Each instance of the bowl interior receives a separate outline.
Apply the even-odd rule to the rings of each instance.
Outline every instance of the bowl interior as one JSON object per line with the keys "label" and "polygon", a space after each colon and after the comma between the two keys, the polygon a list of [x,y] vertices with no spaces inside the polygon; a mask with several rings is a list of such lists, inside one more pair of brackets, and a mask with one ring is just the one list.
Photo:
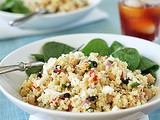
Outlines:
{"label": "bowl interior", "polygon": [[[22,47],[9,54],[9,55],[5,57],[1,64],[4,65],[17,64],[17,63],[22,61],[24,62],[33,61],[30,55],[31,54],[40,53],[41,49],[41,48],[46,42],[53,41],[61,42],[65,44],[67,44],[76,48],[85,43],[86,44],[87,43],[92,39],[97,38],[101,38],[107,41],[108,45],[110,46],[113,41],[117,41],[123,44],[124,46],[136,48],[139,52],[142,55],[151,59],[160,65],[160,59],[159,52],[156,51],[160,51],[160,46],[151,42],[150,42],[140,39],[132,37],[123,36],[119,35],[103,34],[74,34],[76,35],[71,35],[55,37],[56,38],[50,38],[32,43]],[[27,77],[25,73],[17,71],[17,72],[8,73],[6,74],[0,75],[0,87],[2,91],[5,95],[7,93],[8,95],[6,96],[11,96],[17,99],[22,100],[21,96],[20,96],[18,91],[20,87],[23,82]],[[157,78],[156,85],[159,86],[160,86],[160,70],[158,70],[157,74]],[[147,103],[148,104],[155,101],[155,100],[159,100],[160,102],[160,94],[159,94],[156,96]],[[141,107],[143,108],[143,104]]]}
{"label": "bowl interior", "polygon": [[[53,13],[41,15],[44,17],[53,17],[62,16],[75,13],[81,11],[83,11],[91,7],[97,6],[102,0],[88,0],[89,4],[88,6],[82,8],[72,11],[61,13]],[[14,13],[3,11],[0,10],[0,14],[10,16],[8,17],[12,17],[15,18],[24,16],[24,14],[16,13]]]}

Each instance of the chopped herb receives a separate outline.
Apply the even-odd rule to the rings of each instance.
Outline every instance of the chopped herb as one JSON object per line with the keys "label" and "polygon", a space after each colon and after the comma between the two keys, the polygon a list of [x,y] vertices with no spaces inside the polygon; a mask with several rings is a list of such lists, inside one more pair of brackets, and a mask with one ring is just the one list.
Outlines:
{"label": "chopped herb", "polygon": [[89,110],[94,111],[94,108],[92,107],[90,107],[86,110],[88,111]]}
{"label": "chopped herb", "polygon": [[114,62],[110,60],[108,61],[112,64]]}
{"label": "chopped herb", "polygon": [[58,109],[58,106],[55,106],[55,109]]}
{"label": "chopped herb", "polygon": [[134,82],[136,83],[132,83],[131,86],[132,88],[136,87],[140,85],[138,82]]}
{"label": "chopped herb", "polygon": [[62,84],[62,88],[66,88],[66,84]]}

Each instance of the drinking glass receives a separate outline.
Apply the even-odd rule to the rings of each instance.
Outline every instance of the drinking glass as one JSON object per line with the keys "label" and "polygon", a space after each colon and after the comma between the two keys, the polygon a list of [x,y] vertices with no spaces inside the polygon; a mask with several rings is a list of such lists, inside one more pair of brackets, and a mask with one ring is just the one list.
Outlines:
{"label": "drinking glass", "polygon": [[157,39],[159,33],[160,17],[160,0],[118,0],[119,15],[120,15],[121,26],[122,34],[126,35],[133,36],[145,39],[151,41],[153,41]]}

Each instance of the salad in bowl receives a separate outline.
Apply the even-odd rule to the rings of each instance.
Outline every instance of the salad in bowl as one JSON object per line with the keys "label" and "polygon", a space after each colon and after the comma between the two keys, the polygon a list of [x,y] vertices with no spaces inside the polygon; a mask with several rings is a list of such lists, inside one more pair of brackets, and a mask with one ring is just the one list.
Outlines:
{"label": "salad in bowl", "polygon": [[[30,61],[41,61],[45,63],[42,67],[27,69],[26,72],[14,72],[5,74],[0,76],[1,81],[0,82],[1,89],[5,96],[7,97],[15,104],[23,110],[40,119],[47,117],[48,120],[57,119],[61,119],[65,120],[69,119],[73,120],[76,119],[80,120],[85,118],[87,120],[94,119],[92,120],[103,119],[101,120],[119,119],[137,113],[147,114],[153,110],[158,108],[160,100],[159,89],[160,82],[159,69],[159,56],[157,52],[160,48],[159,45],[137,38],[119,35],[103,34],[76,34],[74,35],[69,35],[50,38],[32,43],[18,49],[10,54],[2,61],[2,65],[16,64],[19,61],[27,62]],[[81,51],[71,52],[76,48],[83,44],[85,44]],[[152,48],[149,52],[146,48]],[[145,47],[141,47],[142,43]]]}

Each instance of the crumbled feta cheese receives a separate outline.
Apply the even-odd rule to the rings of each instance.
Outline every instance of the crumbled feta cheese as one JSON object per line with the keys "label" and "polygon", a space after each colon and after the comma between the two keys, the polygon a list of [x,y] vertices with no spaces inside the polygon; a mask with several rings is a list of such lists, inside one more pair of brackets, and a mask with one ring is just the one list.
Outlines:
{"label": "crumbled feta cheese", "polygon": [[112,111],[117,111],[121,109],[116,106],[115,105],[112,109]]}
{"label": "crumbled feta cheese", "polygon": [[52,94],[56,96],[58,96],[64,94],[64,93],[57,92],[51,89],[46,89],[44,90],[45,94],[49,94],[48,95]]}
{"label": "crumbled feta cheese", "polygon": [[97,58],[98,54],[98,53],[90,53],[90,55],[88,59],[91,60],[99,61],[98,60]]}
{"label": "crumbled feta cheese", "polygon": [[78,51],[74,52],[75,57],[77,58],[84,57],[84,54],[82,52]]}
{"label": "crumbled feta cheese", "polygon": [[74,86],[78,86],[79,85],[79,81],[80,81],[77,76],[77,75],[73,73],[69,73],[69,77],[67,78],[71,81],[71,85]]}
{"label": "crumbled feta cheese", "polygon": [[110,56],[107,61],[108,61],[108,60],[113,62],[115,58],[112,56]]}
{"label": "crumbled feta cheese", "polygon": [[43,76],[40,80],[36,80],[34,83],[34,86],[37,87],[44,83],[45,82],[46,82],[49,77],[47,76]]}
{"label": "crumbled feta cheese", "polygon": [[119,93],[120,94],[116,95],[115,99],[116,98],[117,99],[121,99],[119,98],[123,95]]}
{"label": "crumbled feta cheese", "polygon": [[80,95],[81,99],[82,98],[86,97],[86,92],[83,90]]}
{"label": "crumbled feta cheese", "polygon": [[138,95],[139,94],[137,90],[132,91],[130,94],[133,95]]}
{"label": "crumbled feta cheese", "polygon": [[102,92],[106,94],[109,93],[107,94],[111,94],[115,91],[114,90],[113,88],[109,86],[105,86],[105,88],[104,86]]}
{"label": "crumbled feta cheese", "polygon": [[54,65],[57,59],[55,58],[50,58],[47,63],[44,64],[43,69],[43,74],[48,74],[48,71],[52,68],[53,68]]}
{"label": "crumbled feta cheese", "polygon": [[127,73],[127,78],[133,79],[134,77],[134,75],[130,72]]}

